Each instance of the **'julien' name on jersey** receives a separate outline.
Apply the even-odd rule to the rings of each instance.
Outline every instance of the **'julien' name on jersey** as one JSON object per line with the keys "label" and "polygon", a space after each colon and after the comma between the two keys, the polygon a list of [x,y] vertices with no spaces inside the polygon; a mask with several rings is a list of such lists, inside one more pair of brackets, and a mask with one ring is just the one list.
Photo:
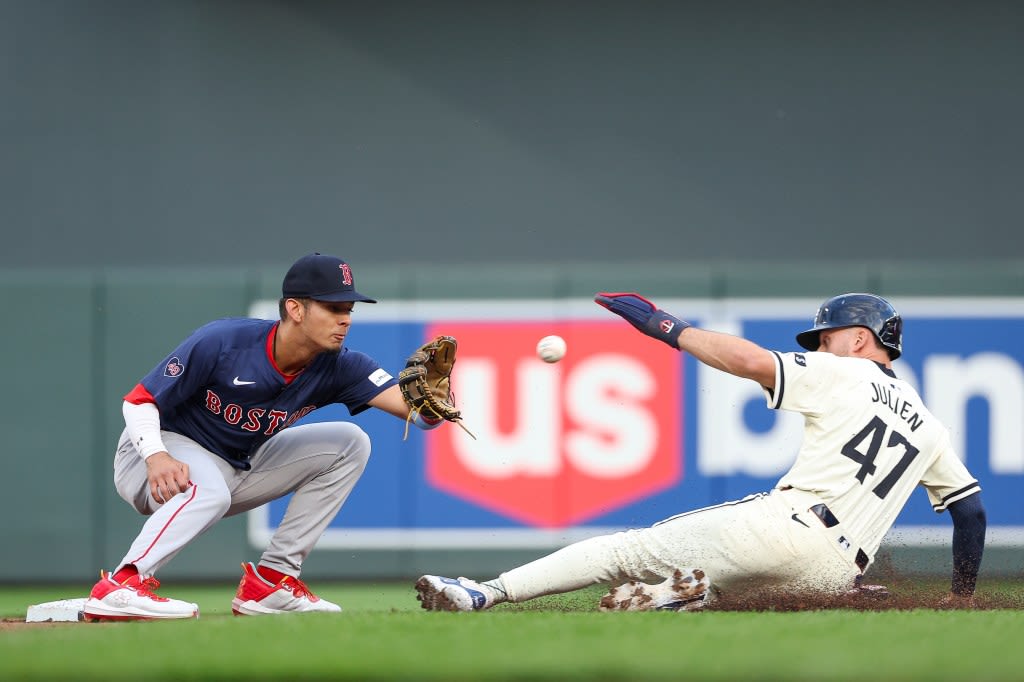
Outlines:
{"label": "'julien' name on jersey", "polygon": [[923,423],[923,419],[913,405],[899,395],[891,387],[872,382],[871,384],[874,393],[873,402],[884,404],[895,414],[909,424],[912,432],[917,430]]}

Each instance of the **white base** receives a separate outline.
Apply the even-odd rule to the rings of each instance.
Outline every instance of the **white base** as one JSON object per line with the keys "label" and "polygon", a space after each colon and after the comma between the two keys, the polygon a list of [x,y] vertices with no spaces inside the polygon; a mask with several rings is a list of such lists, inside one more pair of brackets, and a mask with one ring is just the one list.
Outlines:
{"label": "white base", "polygon": [[83,620],[83,609],[87,598],[74,598],[61,600],[28,606],[26,622],[75,622]]}

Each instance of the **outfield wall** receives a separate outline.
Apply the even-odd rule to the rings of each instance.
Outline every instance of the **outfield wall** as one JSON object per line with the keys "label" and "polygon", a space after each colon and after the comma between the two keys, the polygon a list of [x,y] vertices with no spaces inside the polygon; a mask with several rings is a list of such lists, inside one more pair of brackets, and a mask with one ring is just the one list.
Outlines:
{"label": "outfield wall", "polygon": [[[1024,296],[1024,267],[976,268],[952,263],[928,269],[866,270],[822,264],[816,269],[766,266],[760,273],[715,264],[679,265],[667,269],[611,266],[445,268],[436,282],[431,268],[365,267],[358,271],[360,289],[381,298],[382,306],[359,308],[350,342],[395,367],[423,336],[448,326],[464,334],[465,366],[487,355],[481,320],[511,324],[523,345],[546,328],[557,328],[579,350],[586,325],[607,324],[594,316],[586,299],[596,290],[639,290],[671,302],[674,311],[698,321],[733,319],[780,346],[826,294],[846,290],[875,290],[908,307],[907,368],[926,381],[926,395],[933,403],[942,401],[942,387],[927,386],[928,376],[956,379],[956,367],[929,375],[923,363],[937,355],[1000,353],[1004,387],[956,385],[968,423],[992,423],[968,437],[968,464],[985,484],[994,540],[984,570],[1001,574],[1020,572],[1024,550],[1018,538],[1021,446],[1013,450],[1011,434],[1019,433],[1019,331],[1016,326]],[[2,498],[0,581],[83,581],[118,560],[142,521],[113,491],[109,466],[113,445],[121,429],[120,398],[154,364],[195,327],[218,316],[260,314],[277,296],[282,267],[250,270],[0,270],[0,295],[11,322],[0,343],[12,388],[3,399],[7,485]],[[679,438],[688,454],[671,486],[653,478],[603,507],[600,488],[579,492],[582,479],[564,479],[576,493],[555,484],[533,490],[548,511],[531,512],[505,490],[482,502],[468,489],[448,489],[424,468],[431,456],[419,432],[402,442],[402,425],[381,414],[356,418],[375,438],[375,453],[363,483],[306,566],[307,575],[331,577],[404,577],[424,571],[492,572],[540,554],[585,532],[642,524],[669,514],[769,487],[780,464],[758,470],[752,460],[733,462],[731,471],[717,470],[697,444],[699,415],[687,406]],[[163,573],[182,579],[233,578],[240,561],[257,558],[261,534],[278,510],[271,504],[264,517],[229,518],[184,551]],[[942,516],[929,549],[887,548],[879,563],[922,572],[949,570]],[[439,518],[485,529],[476,542],[431,540],[407,529],[436,523]],[[653,366],[652,376],[690,382],[697,373],[685,366],[679,376]],[[659,354],[641,351],[645,340],[625,338],[636,362]],[[470,425],[486,430],[487,422],[466,405]],[[512,362],[508,345],[492,349],[497,362]],[[487,534],[496,526],[515,531],[499,542]],[[918,509],[912,525],[935,522]],[[560,369],[580,370],[570,359]],[[745,418],[756,426],[758,409]],[[671,456],[660,462],[671,470]]]}

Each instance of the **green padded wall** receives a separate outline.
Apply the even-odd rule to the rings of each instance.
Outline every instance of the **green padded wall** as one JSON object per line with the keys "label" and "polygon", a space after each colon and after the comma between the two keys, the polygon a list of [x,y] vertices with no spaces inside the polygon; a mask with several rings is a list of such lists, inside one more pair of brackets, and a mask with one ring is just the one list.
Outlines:
{"label": "green padded wall", "polygon": [[[0,301],[8,317],[0,343],[9,388],[1,399],[0,426],[4,433],[5,492],[0,498],[0,546],[0,582],[47,581],[89,584],[97,571],[119,561],[143,519],[114,493],[110,461],[121,428],[120,399],[148,370],[193,329],[217,317],[246,315],[252,301],[276,299],[287,263],[275,267],[209,268],[0,269]],[[359,288],[383,300],[517,298],[557,299],[588,296],[599,290],[639,290],[655,296],[700,297],[821,297],[838,290],[867,289],[890,295],[1024,296],[1024,264],[938,263],[927,267],[902,264],[764,263],[754,267],[723,263],[574,263],[563,266],[519,265],[353,264]],[[425,571],[475,570],[487,574],[540,555],[537,551],[438,552],[437,551],[316,551],[306,566],[309,577],[402,577]],[[161,574],[180,579],[235,579],[240,561],[255,559],[259,550],[248,547],[244,518],[226,519],[186,549]],[[947,573],[948,551],[893,549],[883,559],[894,568],[927,573]],[[986,572],[1018,573],[1021,548],[992,548],[986,553]]]}

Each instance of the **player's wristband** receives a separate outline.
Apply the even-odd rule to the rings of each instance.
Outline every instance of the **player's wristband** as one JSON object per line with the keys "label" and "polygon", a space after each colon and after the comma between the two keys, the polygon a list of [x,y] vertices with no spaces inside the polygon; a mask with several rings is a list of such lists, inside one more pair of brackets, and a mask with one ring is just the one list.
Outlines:
{"label": "player's wristband", "polygon": [[437,428],[444,420],[439,418],[435,420],[425,417],[421,412],[417,412],[411,421],[416,426],[422,430],[431,430]]}
{"label": "player's wristband", "polygon": [[648,335],[665,343],[674,349],[679,351],[678,339],[683,330],[693,325],[659,309],[653,312],[641,331]]}

